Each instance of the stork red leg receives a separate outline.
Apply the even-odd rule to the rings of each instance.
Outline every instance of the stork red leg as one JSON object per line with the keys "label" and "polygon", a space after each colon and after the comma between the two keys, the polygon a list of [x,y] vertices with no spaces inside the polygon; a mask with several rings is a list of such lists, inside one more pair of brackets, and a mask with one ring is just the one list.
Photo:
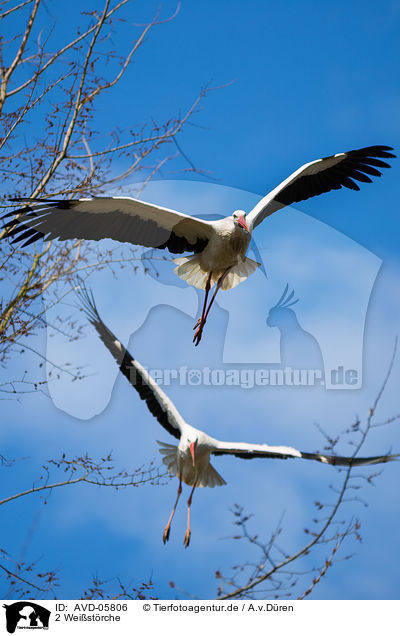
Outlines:
{"label": "stork red leg", "polygon": [[231,267],[228,267],[218,280],[216,288],[205,314],[203,320],[200,322],[196,332],[193,339],[196,347],[200,343],[204,326],[206,322],[209,312],[217,294],[222,285],[223,282]]}
{"label": "stork red leg", "polygon": [[197,321],[193,329],[197,329],[196,328],[203,323],[206,310],[207,302],[209,293],[211,286],[212,271],[211,271],[208,277],[205,288],[205,295],[202,312],[201,316]]}
{"label": "stork red leg", "polygon": [[190,523],[190,510],[194,491],[198,482],[195,481],[193,486],[187,503],[188,507],[187,514],[187,527],[183,543],[186,548],[189,546],[191,534]]}
{"label": "stork red leg", "polygon": [[173,508],[169,519],[164,531],[163,536],[163,542],[164,544],[169,540],[170,528],[173,517],[182,491],[182,476],[180,475],[178,491],[177,492],[177,497]]}

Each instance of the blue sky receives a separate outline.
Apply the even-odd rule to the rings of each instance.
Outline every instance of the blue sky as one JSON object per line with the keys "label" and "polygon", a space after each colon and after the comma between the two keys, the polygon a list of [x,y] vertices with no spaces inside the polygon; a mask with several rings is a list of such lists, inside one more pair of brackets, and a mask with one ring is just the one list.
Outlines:
{"label": "blue sky", "polygon": [[[374,144],[387,144],[399,148],[400,89],[398,79],[400,2],[274,3],[204,2],[184,1],[176,20],[153,31],[122,84],[118,99],[106,97],[97,123],[104,126],[111,112],[132,126],[152,116],[160,120],[188,106],[205,84],[233,84],[209,94],[195,120],[200,127],[187,127],[180,144],[195,165],[211,172],[212,184],[184,183],[183,163],[172,164],[160,176],[166,182],[150,185],[142,197],[195,214],[230,213],[229,206],[246,207],[304,163],[321,156]],[[124,274],[116,283],[105,271],[93,277],[92,286],[102,315],[116,335],[128,341],[135,357],[150,368],[223,366],[224,340],[230,329],[244,327],[227,353],[239,363],[258,343],[279,356],[279,331],[264,327],[265,317],[287,281],[299,294],[298,319],[303,328],[317,336],[322,350],[341,347],[353,353],[362,373],[362,387],[353,391],[287,387],[242,389],[171,386],[168,392],[189,422],[222,439],[287,444],[311,451],[323,446],[315,421],[333,436],[367,412],[387,368],[400,318],[397,189],[400,171],[395,159],[391,170],[359,192],[341,191],[301,203],[296,210],[278,213],[258,229],[256,239],[269,278],[257,274],[221,298],[198,349],[191,347],[190,333],[199,300],[195,291],[171,280],[171,266],[160,266],[161,283],[148,276]],[[183,499],[173,526],[170,544],[164,547],[160,538],[175,496],[175,480],[164,486],[110,491],[78,486],[54,492],[47,506],[34,496],[9,505],[4,536],[16,555],[27,542],[27,558],[42,557],[46,566],[59,565],[62,582],[59,597],[79,596],[93,573],[137,583],[152,575],[159,597],[175,597],[168,580],[204,599],[215,596],[214,572],[253,558],[250,548],[223,538],[234,534],[230,510],[236,501],[254,513],[253,530],[268,536],[285,510],[285,549],[300,546],[316,499],[328,499],[335,472],[328,467],[298,462],[247,462],[219,457],[212,463],[229,484],[225,488],[198,491],[194,497],[192,546],[183,551],[185,505]],[[88,327],[81,346],[97,374],[86,382],[52,385],[52,400],[36,394],[17,402],[2,402],[3,455],[30,458],[8,469],[4,495],[29,486],[45,460],[60,453],[101,455],[112,449],[119,465],[130,470],[159,457],[155,440],[170,441],[123,378],[118,378],[112,361]],[[369,505],[349,504],[362,522],[363,544],[349,542],[341,556],[355,552],[353,559],[336,564],[315,591],[314,598],[397,598],[399,585],[397,531],[399,520],[398,465],[390,465],[362,495]],[[395,425],[374,430],[365,452],[374,454],[400,448],[399,432]],[[400,366],[397,360],[378,415],[379,421],[397,413]],[[125,12],[130,23],[146,21],[157,3],[147,2]],[[46,351],[78,358],[68,343],[52,340]],[[246,328],[254,316],[261,316],[259,331]],[[167,16],[175,5],[165,1],[163,11]],[[6,373],[17,373],[19,360]],[[70,25],[57,25],[64,35]],[[45,333],[38,344],[46,350]],[[342,452],[352,452],[344,442]]]}

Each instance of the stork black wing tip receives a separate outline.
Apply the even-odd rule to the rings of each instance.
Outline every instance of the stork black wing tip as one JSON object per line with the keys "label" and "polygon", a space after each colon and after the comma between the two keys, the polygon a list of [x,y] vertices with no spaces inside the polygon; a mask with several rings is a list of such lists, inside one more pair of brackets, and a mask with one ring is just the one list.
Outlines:
{"label": "stork black wing tip", "polygon": [[37,207],[43,208],[45,206],[54,207],[58,207],[64,209],[68,209],[74,205],[79,200],[67,199],[60,199],[37,197],[15,197],[13,198],[9,198],[10,202],[24,203],[29,204],[27,203],[39,204],[41,205]]}
{"label": "stork black wing tip", "polygon": [[[391,146],[381,145],[374,145],[376,146],[371,146],[364,149],[364,150],[369,152],[372,156],[376,156],[388,158],[396,158],[396,155],[389,151],[393,151],[395,149]],[[372,153],[377,153],[375,154]]]}
{"label": "stork black wing tip", "polygon": [[79,301],[80,306],[83,310],[91,323],[94,324],[99,321],[101,321],[92,290],[88,288],[83,280],[76,278],[76,286],[74,287],[74,291]]}
{"label": "stork black wing tip", "polygon": [[381,149],[382,150],[389,151],[393,151],[394,149],[395,148],[391,146],[381,145],[377,147]]}

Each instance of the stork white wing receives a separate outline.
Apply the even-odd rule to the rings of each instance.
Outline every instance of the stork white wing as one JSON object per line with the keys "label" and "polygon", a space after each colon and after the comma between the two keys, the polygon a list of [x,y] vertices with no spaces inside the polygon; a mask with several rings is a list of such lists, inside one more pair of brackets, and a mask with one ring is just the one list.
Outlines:
{"label": "stork white wing", "polygon": [[100,317],[92,294],[88,292],[83,284],[77,292],[79,299],[90,322],[96,329],[101,339],[116,361],[121,371],[138,393],[141,399],[145,401],[150,411],[167,431],[176,438],[180,439],[185,422],[173,403],[151,376],[130,354],[103,322]]}
{"label": "stork white wing", "polygon": [[15,199],[29,204],[2,217],[14,217],[5,224],[7,231],[6,236],[13,237],[13,243],[25,242],[24,247],[42,238],[48,240],[86,239],[97,240],[108,238],[137,245],[162,249],[166,248],[175,253],[203,251],[212,232],[212,222],[199,219],[185,214],[128,197],[96,197],[90,199],[68,200],[33,199]]}
{"label": "stork white wing", "polygon": [[231,443],[218,441],[217,448],[212,454],[217,455],[229,454],[243,459],[266,458],[275,458],[279,459],[300,458],[318,461],[327,464],[342,466],[359,466],[382,463],[399,459],[400,455],[386,455],[362,458],[360,457],[346,457],[333,455],[329,455],[322,453],[310,453],[299,451],[291,447],[283,446],[270,446],[266,444]]}
{"label": "stork white wing", "polygon": [[266,196],[260,200],[247,216],[247,221],[251,229],[260,224],[265,218],[281,208],[323,193],[344,187],[355,190],[360,190],[356,181],[373,182],[369,175],[379,177],[382,173],[376,168],[391,168],[389,164],[381,158],[393,158],[397,156],[390,152],[392,147],[379,145],[349,151],[313,161],[302,166]]}

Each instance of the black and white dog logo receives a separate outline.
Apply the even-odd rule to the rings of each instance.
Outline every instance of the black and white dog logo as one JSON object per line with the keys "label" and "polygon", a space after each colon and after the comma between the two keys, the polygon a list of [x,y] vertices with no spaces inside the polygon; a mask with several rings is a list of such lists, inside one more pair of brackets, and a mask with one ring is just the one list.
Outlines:
{"label": "black and white dog logo", "polygon": [[48,629],[49,620],[51,612],[47,609],[35,603],[28,601],[20,601],[8,605],[4,604],[3,606],[6,611],[6,623],[7,631],[12,634],[15,632],[16,628],[23,629]]}

